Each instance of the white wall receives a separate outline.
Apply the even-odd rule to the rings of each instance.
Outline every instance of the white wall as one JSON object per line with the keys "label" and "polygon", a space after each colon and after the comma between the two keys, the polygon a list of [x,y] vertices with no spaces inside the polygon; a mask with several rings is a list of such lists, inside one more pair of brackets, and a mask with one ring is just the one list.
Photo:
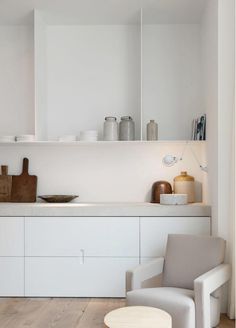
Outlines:
{"label": "white wall", "polygon": [[210,202],[212,205],[213,227],[213,233],[218,234],[227,239],[228,231],[229,194],[232,183],[230,169],[232,161],[232,142],[234,99],[234,0],[228,0],[227,1],[221,0],[217,1],[213,0],[208,0],[202,23],[203,61],[205,103],[207,114],[207,149],[209,172],[209,188]]}
{"label": "white wall", "polygon": [[105,116],[118,116],[129,115],[133,117],[136,123],[136,135],[140,140],[140,28],[134,25],[120,26],[100,26],[47,26],[47,73],[48,81],[44,80],[47,85],[48,135],[50,139],[66,134],[73,134],[78,135],[81,130],[92,129],[99,130],[101,136]]}
{"label": "white wall", "polygon": [[[38,194],[69,194],[74,193],[80,195],[79,202],[137,202],[150,201],[150,193],[152,184],[158,180],[166,180],[172,182],[174,177],[179,174],[181,170],[187,170],[189,174],[193,175],[197,182],[203,182],[205,173],[200,170],[189,148],[187,148],[184,156],[184,160],[171,168],[167,168],[163,166],[162,161],[163,156],[170,153],[179,157],[182,153],[186,143],[163,142],[158,144],[103,144],[83,146],[84,145],[76,146],[63,145],[53,146],[28,146],[20,145],[0,146],[0,165],[5,164],[9,165],[9,172],[12,174],[20,174],[22,163],[22,158],[25,156],[30,159],[30,173],[38,175]],[[205,147],[204,143],[194,143],[193,149],[202,164],[205,165]]]}
{"label": "white wall", "polygon": [[234,0],[227,0],[227,3],[223,0],[219,0],[219,69],[218,98],[219,102],[218,121],[218,131],[219,135],[218,144],[218,155],[219,165],[218,176],[219,182],[218,187],[218,196],[220,200],[218,208],[218,233],[224,238],[228,239],[231,227],[229,226],[230,208],[230,198],[229,193],[232,192],[232,183],[235,183],[232,178],[232,168],[233,158],[232,154],[233,144],[233,130],[235,105],[234,100],[234,93],[235,77],[234,73],[235,67],[235,49],[234,44],[235,40],[234,9],[235,4]]}
{"label": "white wall", "polygon": [[203,105],[203,98],[201,84],[202,75],[201,64],[201,50],[200,25],[196,24],[184,24],[160,25],[144,25],[143,28],[143,131],[144,140],[146,137],[146,124],[151,119],[155,119],[159,126],[159,139],[166,140],[187,140],[191,139],[192,125],[192,120],[205,112]]}
{"label": "white wall", "polygon": [[0,78],[0,135],[10,135],[34,133],[34,89],[33,54],[33,36],[32,27],[16,26],[0,26],[0,65],[1,69]]}
{"label": "white wall", "polygon": [[233,204],[231,204],[232,197],[231,193],[233,192],[232,184],[235,184],[235,179],[233,173],[235,169],[232,165],[233,163],[233,140],[234,136],[233,132],[234,128],[235,102],[234,93],[235,77],[234,73],[235,69],[235,37],[234,39],[235,33],[235,0],[219,0],[219,29],[219,37],[218,50],[219,54],[218,61],[218,135],[218,198],[218,222],[217,229],[218,235],[224,238],[227,242],[227,248],[226,261],[232,263],[233,259],[232,254],[234,245],[231,231],[233,228],[232,220],[235,220],[235,215],[233,218]]}
{"label": "white wall", "polygon": [[46,30],[46,24],[43,19],[40,12],[36,10],[34,13],[34,81],[35,105],[34,109],[35,113],[35,134],[39,140],[47,140],[47,88],[46,84],[47,78],[47,53]]}
{"label": "white wall", "polygon": [[207,0],[206,8],[203,14],[201,27],[202,29],[201,33],[202,41],[202,74],[203,78],[202,82],[204,95],[204,106],[207,117],[207,129],[206,131],[207,145],[209,191],[209,202],[212,206],[212,214],[213,234],[217,234],[218,216],[218,0]]}
{"label": "white wall", "polygon": [[[203,48],[203,67],[205,75],[204,83],[205,89],[205,102],[207,114],[207,148],[209,172],[209,187],[210,203],[212,206],[212,220],[213,234],[223,237],[227,243],[227,247],[226,262],[230,261],[229,255],[232,251],[231,238],[230,240],[232,226],[230,217],[232,184],[234,184],[233,171],[232,167],[233,159],[233,126],[235,106],[234,102],[235,82],[234,78],[235,62],[235,41],[234,36],[235,30],[234,21],[235,7],[234,0],[208,0],[202,24]],[[222,311],[226,313],[227,307],[226,294],[225,292]]]}

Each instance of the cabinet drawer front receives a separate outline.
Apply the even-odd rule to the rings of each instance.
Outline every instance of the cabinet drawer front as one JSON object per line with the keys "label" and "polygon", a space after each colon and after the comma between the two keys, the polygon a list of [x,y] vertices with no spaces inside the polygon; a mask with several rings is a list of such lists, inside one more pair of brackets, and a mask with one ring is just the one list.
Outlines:
{"label": "cabinet drawer front", "polygon": [[76,218],[68,217],[38,217],[36,218],[26,218],[25,228],[26,256],[81,256],[82,254],[86,256],[116,256],[127,257],[132,256],[134,257],[139,256],[139,218],[97,217]]}
{"label": "cabinet drawer front", "polygon": [[125,272],[139,264],[139,258],[84,258],[83,264],[79,257],[36,258],[32,257],[27,257],[25,265],[25,279],[26,296],[53,297],[125,297]]}
{"label": "cabinet drawer front", "polygon": [[142,217],[141,220],[141,257],[154,257],[163,256],[165,253],[167,238],[168,234],[195,234],[210,235],[210,217],[166,217],[146,218]]}
{"label": "cabinet drawer front", "polygon": [[24,256],[24,218],[20,217],[0,217],[0,256]]}
{"label": "cabinet drawer front", "polygon": [[24,258],[22,257],[0,257],[0,292],[0,297],[20,296],[24,296]]}

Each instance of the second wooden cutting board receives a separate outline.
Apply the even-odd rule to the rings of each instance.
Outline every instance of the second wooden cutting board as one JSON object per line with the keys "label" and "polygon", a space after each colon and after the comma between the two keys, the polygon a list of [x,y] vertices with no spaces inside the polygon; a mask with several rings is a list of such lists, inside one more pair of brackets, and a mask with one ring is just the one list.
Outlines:
{"label": "second wooden cutting board", "polygon": [[29,161],[26,157],[23,160],[23,167],[22,174],[18,176],[12,176],[12,185],[11,202],[36,202],[37,186],[37,176],[31,175],[28,174]]}
{"label": "second wooden cutting board", "polygon": [[12,180],[12,176],[9,176],[8,173],[8,167],[4,165],[1,166],[2,173],[0,176],[0,202],[10,202],[11,198]]}

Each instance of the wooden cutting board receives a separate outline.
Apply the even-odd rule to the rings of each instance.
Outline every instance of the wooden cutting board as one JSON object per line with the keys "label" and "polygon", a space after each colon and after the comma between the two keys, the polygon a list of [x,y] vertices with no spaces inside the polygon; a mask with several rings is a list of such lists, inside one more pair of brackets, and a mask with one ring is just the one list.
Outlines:
{"label": "wooden cutting board", "polygon": [[8,166],[2,165],[1,167],[0,184],[0,202],[10,202],[11,198],[12,180],[12,176],[9,176],[8,173]]}
{"label": "wooden cutting board", "polygon": [[11,201],[14,202],[36,202],[37,186],[37,176],[33,176],[28,174],[29,161],[26,157],[23,160],[23,167],[22,174],[18,176],[12,176],[12,186]]}

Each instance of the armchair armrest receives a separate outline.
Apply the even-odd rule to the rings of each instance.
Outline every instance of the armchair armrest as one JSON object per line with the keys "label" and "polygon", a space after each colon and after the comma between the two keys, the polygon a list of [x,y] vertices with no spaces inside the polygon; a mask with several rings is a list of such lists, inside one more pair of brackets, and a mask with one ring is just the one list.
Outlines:
{"label": "armchair armrest", "polygon": [[230,265],[226,264],[222,264],[195,279],[194,282],[195,301],[196,309],[196,328],[210,328],[210,294],[212,293],[224,284],[230,279],[231,274],[231,270]]}
{"label": "armchair armrest", "polygon": [[161,257],[144,264],[142,264],[133,269],[126,272],[126,292],[136,289],[140,289],[142,286],[142,282],[146,280],[156,276],[162,273],[163,271],[164,262],[164,258],[162,257]]}

